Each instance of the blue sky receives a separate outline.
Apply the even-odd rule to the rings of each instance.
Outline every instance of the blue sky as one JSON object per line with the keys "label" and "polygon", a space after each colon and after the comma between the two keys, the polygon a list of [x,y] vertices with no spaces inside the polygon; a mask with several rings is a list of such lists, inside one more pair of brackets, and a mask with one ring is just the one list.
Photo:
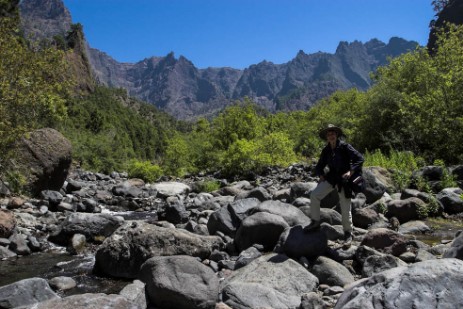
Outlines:
{"label": "blue sky", "polygon": [[396,36],[426,45],[429,31],[428,25],[434,14],[430,0],[229,0],[63,0],[71,13],[74,23],[80,22],[84,27],[84,33],[91,46],[105,52],[120,62],[129,62],[133,63],[152,56],[164,56],[173,50],[176,57],[182,55],[194,63],[197,68],[216,67],[230,67],[242,69],[265,60],[278,64],[288,62],[302,49],[305,53],[323,52],[334,53],[340,41],[367,41],[375,37],[387,43],[391,37]]}

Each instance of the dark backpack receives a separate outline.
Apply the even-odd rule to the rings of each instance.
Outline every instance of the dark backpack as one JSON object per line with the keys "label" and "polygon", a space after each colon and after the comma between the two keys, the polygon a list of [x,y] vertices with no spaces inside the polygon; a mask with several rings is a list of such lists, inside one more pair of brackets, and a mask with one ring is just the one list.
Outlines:
{"label": "dark backpack", "polygon": [[[363,177],[362,171],[362,167],[357,171],[355,171],[353,175],[351,175],[348,181],[350,187],[355,194],[363,192],[365,189],[365,181]],[[348,151],[347,144],[344,144],[343,149],[344,152],[346,157],[349,157],[349,153]]]}

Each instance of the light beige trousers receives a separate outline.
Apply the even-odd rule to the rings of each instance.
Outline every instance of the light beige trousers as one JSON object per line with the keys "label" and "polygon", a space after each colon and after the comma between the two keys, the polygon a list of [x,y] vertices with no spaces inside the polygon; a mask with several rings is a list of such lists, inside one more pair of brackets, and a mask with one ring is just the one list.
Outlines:
{"label": "light beige trousers", "polygon": [[[315,189],[311,192],[310,196],[311,204],[310,203],[311,219],[313,220],[320,221],[320,206],[321,200],[331,192],[335,189],[337,192],[337,186],[333,187],[331,184],[325,181],[319,183]],[[351,198],[346,198],[344,192],[343,188],[339,193],[338,191],[339,197],[341,210],[343,230],[347,232],[352,232],[353,228],[351,209]]]}

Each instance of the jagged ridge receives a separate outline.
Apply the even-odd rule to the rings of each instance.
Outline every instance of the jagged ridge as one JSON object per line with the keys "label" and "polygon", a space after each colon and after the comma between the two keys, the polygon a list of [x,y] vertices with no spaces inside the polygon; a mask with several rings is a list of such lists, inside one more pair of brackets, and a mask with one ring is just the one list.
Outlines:
{"label": "jagged ridge", "polygon": [[[172,52],[164,57],[151,57],[135,63],[121,63],[100,51],[87,46],[88,57],[95,77],[101,84],[125,89],[133,96],[150,103],[180,119],[186,119],[213,115],[235,100],[248,96],[269,111],[307,110],[318,100],[338,90],[347,89],[354,87],[364,91],[371,86],[369,74],[379,66],[387,64],[387,57],[394,57],[416,48],[417,42],[392,37],[387,44],[375,39],[363,43],[356,41],[351,43],[341,42],[334,54],[320,52],[309,55],[300,50],[295,58],[284,64],[276,64],[264,61],[241,70],[226,67],[201,69],[196,68],[192,62],[182,56],[177,59]],[[22,5],[22,13],[25,25],[32,24],[42,30],[42,35],[49,35],[59,33],[71,23],[70,15],[61,0],[23,0]],[[50,20],[59,20],[60,27]]]}

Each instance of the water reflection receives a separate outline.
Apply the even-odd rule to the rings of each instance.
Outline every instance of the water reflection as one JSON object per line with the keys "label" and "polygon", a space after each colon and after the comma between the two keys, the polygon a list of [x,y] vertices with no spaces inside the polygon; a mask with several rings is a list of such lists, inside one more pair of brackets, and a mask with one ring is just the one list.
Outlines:
{"label": "water reflection", "polygon": [[119,293],[122,288],[130,282],[109,278],[96,277],[92,272],[94,261],[94,256],[73,256],[64,252],[43,252],[26,256],[0,261],[0,287],[21,280],[34,277],[38,277],[48,279],[59,276],[65,276],[73,278],[77,283],[76,287],[70,290],[58,293],[64,296],[87,293],[104,293],[108,294],[115,293]]}

